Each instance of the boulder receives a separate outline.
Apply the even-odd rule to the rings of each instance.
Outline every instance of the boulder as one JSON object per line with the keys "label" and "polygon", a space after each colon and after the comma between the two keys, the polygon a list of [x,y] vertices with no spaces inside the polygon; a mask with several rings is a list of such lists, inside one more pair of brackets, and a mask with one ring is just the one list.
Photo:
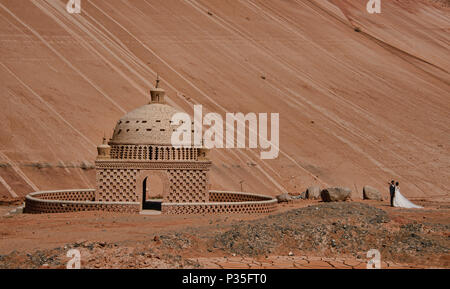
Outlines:
{"label": "boulder", "polygon": [[321,197],[324,202],[328,202],[345,201],[351,197],[351,190],[348,188],[338,187],[334,187],[336,188],[328,188],[321,191]]}
{"label": "boulder", "polygon": [[383,198],[380,192],[376,189],[370,186],[367,185],[363,187],[363,199],[368,200],[374,200],[383,201]]}
{"label": "boulder", "polygon": [[320,192],[320,188],[317,186],[310,186],[306,191],[306,199],[319,199],[321,196]]}
{"label": "boulder", "polygon": [[284,194],[283,194],[276,196],[276,197],[278,201],[278,203],[287,202],[289,202],[293,200],[291,196],[292,195],[290,195],[286,193]]}

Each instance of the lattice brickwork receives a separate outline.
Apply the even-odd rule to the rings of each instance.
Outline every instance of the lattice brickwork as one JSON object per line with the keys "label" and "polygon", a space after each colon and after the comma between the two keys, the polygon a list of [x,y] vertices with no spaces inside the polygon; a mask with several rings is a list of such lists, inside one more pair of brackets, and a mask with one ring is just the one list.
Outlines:
{"label": "lattice brickwork", "polygon": [[[57,191],[37,192],[28,195],[25,200],[25,207],[24,212],[27,213],[37,214],[46,213],[61,213],[83,211],[104,211],[126,213],[139,213],[140,209],[140,203],[117,203],[95,202],[91,201],[95,194],[95,190],[81,190],[79,191]],[[78,200],[72,200],[74,199],[80,199]],[[64,199],[66,197],[69,199]]]}
{"label": "lattice brickwork", "polygon": [[243,202],[260,201],[269,200],[270,198],[257,195],[247,194],[245,193],[227,192],[211,191],[209,194],[209,202]]}
{"label": "lattice brickwork", "polygon": [[137,202],[139,199],[137,194],[137,190],[136,179],[138,170],[134,169],[98,169],[96,174],[97,174],[97,201],[108,202]]}
{"label": "lattice brickwork", "polygon": [[111,158],[114,159],[142,160],[157,161],[197,161],[198,159],[199,150],[196,148],[177,148],[170,146],[141,145],[140,145],[112,145],[111,150]]}
{"label": "lattice brickwork", "polygon": [[84,190],[82,191],[62,191],[47,193],[43,193],[39,194],[39,198],[45,200],[56,200],[75,201],[94,201],[95,199],[95,192],[94,190],[88,191],[89,190]]}
{"label": "lattice brickwork", "polygon": [[[38,192],[30,194],[26,197],[25,213],[60,213],[82,211],[103,211],[127,213],[139,213],[142,205],[138,202],[125,202],[121,203],[113,202],[93,202],[88,200],[93,198],[94,190],[81,190],[77,191],[56,191]],[[162,203],[162,213],[174,215],[183,214],[240,214],[269,213],[276,210],[277,200],[266,196],[234,192],[225,192],[211,191],[212,198],[225,200],[227,202],[193,203]],[[65,197],[73,199],[83,199],[88,201],[68,201]],[[255,198],[251,201],[242,201],[250,198]]]}
{"label": "lattice brickwork", "polygon": [[195,202],[208,202],[207,179],[207,170],[168,170],[169,180],[169,192],[167,197],[166,202],[174,203]]}
{"label": "lattice brickwork", "polygon": [[165,214],[175,215],[192,214],[242,214],[269,213],[275,211],[277,205],[276,200],[273,201],[259,202],[251,204],[234,203],[222,204],[213,204],[209,203],[203,204],[182,204],[170,205],[162,204],[162,213]]}
{"label": "lattice brickwork", "polygon": [[26,200],[26,206],[25,213],[39,214],[46,213],[64,213],[68,212],[91,211],[103,211],[123,213],[139,213],[140,209],[140,205],[130,204],[129,205],[123,204],[110,204],[106,203],[100,204],[92,204],[88,203],[84,204],[83,203],[73,204],[72,203],[68,204],[63,202],[50,203],[43,201],[34,201]]}

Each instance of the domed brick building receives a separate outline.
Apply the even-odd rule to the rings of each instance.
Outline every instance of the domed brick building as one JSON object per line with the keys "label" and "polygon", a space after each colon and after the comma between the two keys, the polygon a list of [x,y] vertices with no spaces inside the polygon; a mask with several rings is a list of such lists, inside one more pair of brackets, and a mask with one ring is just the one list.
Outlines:
{"label": "domed brick building", "polygon": [[172,116],[179,111],[164,102],[165,91],[158,87],[159,79],[155,88],[150,91],[151,102],[128,113],[118,121],[111,139],[107,143],[105,137],[102,144],[98,146],[98,156],[96,160],[96,190],[47,191],[31,193],[26,198],[25,213],[54,213],[74,211],[102,210],[109,211],[135,213],[191,214],[239,213],[266,213],[276,209],[276,200],[267,196],[239,192],[209,191],[209,172],[211,161],[207,158],[207,149],[191,147],[173,147],[171,141],[172,133],[178,127],[172,124]]}
{"label": "domed brick building", "polygon": [[208,173],[211,162],[204,157],[200,156],[200,152],[206,152],[197,148],[174,148],[171,143],[172,132],[176,129],[171,120],[173,115],[179,111],[165,103],[164,98],[165,92],[157,87],[151,90],[151,102],[127,114],[118,121],[112,138],[107,145],[99,146],[98,150],[99,154],[96,163],[97,186],[96,191],[96,200],[106,202],[122,202],[127,201],[138,202],[142,205],[142,209],[155,208],[156,201],[151,201],[161,196],[162,212],[170,212],[172,207],[162,204],[169,203],[201,203],[208,202]]}

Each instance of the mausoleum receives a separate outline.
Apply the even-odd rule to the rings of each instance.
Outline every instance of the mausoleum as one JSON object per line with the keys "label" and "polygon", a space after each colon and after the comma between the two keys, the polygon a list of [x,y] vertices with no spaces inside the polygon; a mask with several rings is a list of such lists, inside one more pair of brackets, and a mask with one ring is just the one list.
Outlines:
{"label": "mausoleum", "polygon": [[212,164],[208,157],[207,149],[192,147],[173,147],[171,141],[172,133],[178,127],[172,123],[172,116],[179,111],[165,102],[165,91],[159,87],[159,79],[150,93],[151,99],[149,103],[128,113],[119,120],[109,141],[104,138],[102,144],[97,147],[98,155],[95,162],[96,172],[96,188],[84,190],[44,191],[29,194],[26,198],[25,213],[58,213],[74,211],[87,211],[98,210],[133,213],[192,214],[242,213],[267,213],[275,210],[277,201],[272,197],[256,194],[227,191],[210,191],[209,171]]}

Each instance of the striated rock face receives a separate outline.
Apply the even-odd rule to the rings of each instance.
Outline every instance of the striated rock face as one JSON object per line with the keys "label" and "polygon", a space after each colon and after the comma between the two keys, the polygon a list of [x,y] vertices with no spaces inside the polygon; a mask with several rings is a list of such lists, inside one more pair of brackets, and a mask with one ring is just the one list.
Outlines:
{"label": "striated rock face", "polygon": [[[22,197],[33,191],[66,188],[93,188],[96,179],[95,171],[77,166],[84,161],[92,165],[97,155],[96,147],[106,132],[106,138],[118,143],[126,134],[139,144],[142,132],[167,144],[169,123],[158,117],[173,113],[169,111],[152,111],[153,124],[141,122],[146,111],[135,111],[116,128],[116,135],[112,136],[113,125],[124,115],[150,102],[149,89],[158,73],[167,92],[166,103],[192,115],[192,104],[203,104],[205,113],[266,112],[280,113],[280,158],[270,162],[254,159],[251,165],[246,165],[250,150],[238,157],[235,150],[225,149],[209,154],[213,163],[220,164],[212,168],[210,179],[214,187],[238,187],[238,177],[254,193],[279,191],[280,184],[287,191],[295,191],[306,184],[333,182],[339,184],[364,183],[374,175],[381,176],[371,185],[381,188],[390,175],[402,176],[402,189],[408,192],[408,197],[430,197],[437,194],[447,199],[450,182],[447,170],[434,170],[448,164],[448,129],[448,72],[450,68],[450,54],[443,40],[448,39],[448,17],[450,9],[442,0],[409,0],[383,1],[382,17],[371,15],[356,1],[246,1],[84,1],[81,19],[66,12],[64,6],[68,1],[26,1],[0,0],[0,87],[2,104],[0,108],[0,176],[6,185],[0,184],[0,200]],[[411,178],[410,156],[421,165],[414,168],[417,178]],[[389,139],[403,140],[401,150],[397,142],[385,141]],[[311,17],[298,17],[299,11]],[[285,176],[296,176],[286,183]],[[356,22],[361,33],[354,32]]]}
{"label": "striated rock face", "polygon": [[335,188],[328,188],[321,191],[321,197],[324,202],[330,202],[345,201],[351,197],[351,191],[349,188],[337,187]]}
{"label": "striated rock face", "polygon": [[366,185],[363,189],[363,199],[368,200],[375,200],[382,201],[383,199],[383,198],[380,192],[376,189],[370,186]]}
{"label": "striated rock face", "polygon": [[310,186],[306,191],[306,198],[309,199],[320,199],[320,188],[317,186]]}

